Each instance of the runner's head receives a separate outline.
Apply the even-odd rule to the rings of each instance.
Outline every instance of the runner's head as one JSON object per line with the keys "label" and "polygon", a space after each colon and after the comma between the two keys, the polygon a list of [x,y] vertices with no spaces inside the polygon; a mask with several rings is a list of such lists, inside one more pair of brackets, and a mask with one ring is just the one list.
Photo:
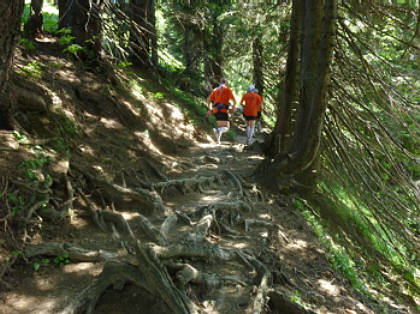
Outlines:
{"label": "runner's head", "polygon": [[221,85],[228,85],[228,80],[226,78],[222,78],[220,82]]}
{"label": "runner's head", "polygon": [[249,92],[253,92],[255,88],[255,85],[253,84],[251,84],[248,88],[247,92],[248,91]]}

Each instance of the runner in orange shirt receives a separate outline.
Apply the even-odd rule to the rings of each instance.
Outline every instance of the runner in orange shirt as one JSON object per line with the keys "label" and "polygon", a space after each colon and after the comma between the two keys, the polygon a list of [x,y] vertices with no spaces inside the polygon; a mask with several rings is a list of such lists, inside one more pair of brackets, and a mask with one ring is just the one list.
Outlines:
{"label": "runner in orange shirt", "polygon": [[[228,131],[230,127],[229,117],[228,113],[234,113],[236,110],[236,101],[233,94],[232,90],[228,87],[228,83],[227,79],[223,78],[219,86],[213,90],[207,100],[207,107],[209,108],[207,116],[214,114],[216,118],[216,122],[218,127],[213,129],[215,134],[217,143],[220,144],[220,141],[222,134]],[[230,101],[234,102],[233,103],[233,107],[230,106]],[[211,103],[213,107],[209,107]]]}
{"label": "runner in orange shirt", "polygon": [[252,138],[254,134],[255,127],[255,123],[258,118],[258,113],[262,107],[262,97],[255,92],[255,85],[250,85],[247,93],[243,95],[240,103],[242,106],[245,102],[245,106],[243,110],[243,114],[247,122],[246,132],[247,136],[247,145],[250,145]]}

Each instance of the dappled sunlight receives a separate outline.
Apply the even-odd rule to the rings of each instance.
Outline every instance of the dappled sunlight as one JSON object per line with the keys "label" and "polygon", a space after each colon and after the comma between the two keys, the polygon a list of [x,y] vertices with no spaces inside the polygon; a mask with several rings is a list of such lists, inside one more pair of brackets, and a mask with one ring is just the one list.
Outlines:
{"label": "dappled sunlight", "polygon": [[340,295],[340,292],[342,288],[341,286],[335,285],[333,284],[334,280],[334,278],[332,281],[328,281],[324,279],[320,279],[316,282],[318,283],[321,291],[331,296],[336,296]]}
{"label": "dappled sunlight", "polygon": [[272,215],[270,214],[264,213],[262,213],[258,215],[259,218],[264,219],[271,221],[272,219]]}
{"label": "dappled sunlight", "polygon": [[98,270],[98,266],[94,263],[86,262],[81,262],[77,263],[73,263],[63,266],[62,269],[64,273],[68,273],[87,274],[98,274],[100,271],[100,267]]}
{"label": "dappled sunlight", "polygon": [[113,119],[106,118],[102,117],[100,120],[106,128],[113,129],[123,129],[123,127],[121,123]]}
{"label": "dappled sunlight", "polygon": [[265,159],[265,158],[264,156],[252,155],[254,156],[249,156],[248,159],[253,160],[261,160],[261,161]]}
{"label": "dappled sunlight", "polygon": [[125,100],[121,100],[121,103],[125,105],[130,112],[137,117],[140,117],[140,109],[131,103]]}
{"label": "dappled sunlight", "polygon": [[290,250],[294,250],[299,251],[297,250],[302,250],[308,247],[308,242],[304,240],[295,238],[286,245],[286,249]]}
{"label": "dappled sunlight", "polygon": [[125,220],[130,221],[133,219],[134,219],[140,216],[140,214],[136,212],[120,212],[120,213],[124,218]]}
{"label": "dappled sunlight", "polygon": [[89,155],[93,157],[95,156],[95,153],[91,146],[85,145],[86,144],[82,144],[78,146],[78,150],[79,150],[83,153]]}
{"label": "dappled sunlight", "polygon": [[136,131],[134,134],[138,139],[141,142],[139,143],[143,143],[147,145],[148,150],[155,153],[159,156],[160,156],[164,155],[160,149],[154,145],[153,141],[151,141],[150,136],[148,131],[147,130],[143,132]]}
{"label": "dappled sunlight", "polygon": [[184,116],[183,112],[178,107],[173,104],[169,103],[164,103],[164,105],[170,112],[170,118],[176,121],[183,121],[185,117]]}

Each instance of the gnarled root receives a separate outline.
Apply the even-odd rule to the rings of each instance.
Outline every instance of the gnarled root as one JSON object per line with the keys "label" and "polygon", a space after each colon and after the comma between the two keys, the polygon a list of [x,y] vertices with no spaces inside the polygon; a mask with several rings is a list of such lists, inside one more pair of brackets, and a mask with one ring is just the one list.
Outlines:
{"label": "gnarled root", "polygon": [[224,283],[239,284],[243,286],[247,285],[243,280],[232,275],[225,276],[216,274],[212,274],[200,271],[188,264],[176,264],[172,265],[167,265],[177,271],[176,275],[177,281],[181,287],[183,287],[190,282],[192,283],[204,285],[208,287],[217,287],[223,285]]}
{"label": "gnarled root", "polygon": [[108,262],[105,266],[103,271],[96,281],[81,292],[61,313],[64,314],[74,314],[83,311],[86,313],[92,313],[99,298],[104,291],[111,285],[117,286],[120,288],[124,286],[126,282],[131,282],[162,300],[162,302],[166,305],[168,313],[196,313],[195,307],[185,295],[185,294],[176,288],[169,275],[152,250],[148,247],[137,242],[136,251],[138,265],[136,266],[127,263],[115,262]]}
{"label": "gnarled root", "polygon": [[171,188],[175,188],[183,194],[195,192],[204,192],[204,186],[215,186],[216,182],[220,184],[220,176],[193,176],[195,177],[179,179],[171,180],[165,182],[161,182],[153,184],[153,189],[159,192],[160,195],[164,195],[165,191]]}
{"label": "gnarled root", "polygon": [[67,255],[67,258],[72,261],[79,262],[96,262],[109,260],[117,257],[117,254],[101,250],[88,250],[72,244],[68,243],[46,242],[38,245],[30,246],[25,247],[23,254],[27,258],[28,258],[40,255],[53,256]]}

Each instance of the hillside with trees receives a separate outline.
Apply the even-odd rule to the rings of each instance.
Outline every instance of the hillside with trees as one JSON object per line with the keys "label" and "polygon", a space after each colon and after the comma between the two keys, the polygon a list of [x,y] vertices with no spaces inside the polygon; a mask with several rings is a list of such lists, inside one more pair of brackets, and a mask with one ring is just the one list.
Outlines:
{"label": "hillside with trees", "polygon": [[[0,313],[420,313],[420,0],[206,1],[110,0],[0,0],[0,238]],[[230,129],[223,130],[221,144],[214,138],[221,126],[207,104],[210,93],[225,84],[232,89],[238,108],[230,112]],[[264,102],[258,130],[251,140],[240,99],[247,91],[260,93]]]}

